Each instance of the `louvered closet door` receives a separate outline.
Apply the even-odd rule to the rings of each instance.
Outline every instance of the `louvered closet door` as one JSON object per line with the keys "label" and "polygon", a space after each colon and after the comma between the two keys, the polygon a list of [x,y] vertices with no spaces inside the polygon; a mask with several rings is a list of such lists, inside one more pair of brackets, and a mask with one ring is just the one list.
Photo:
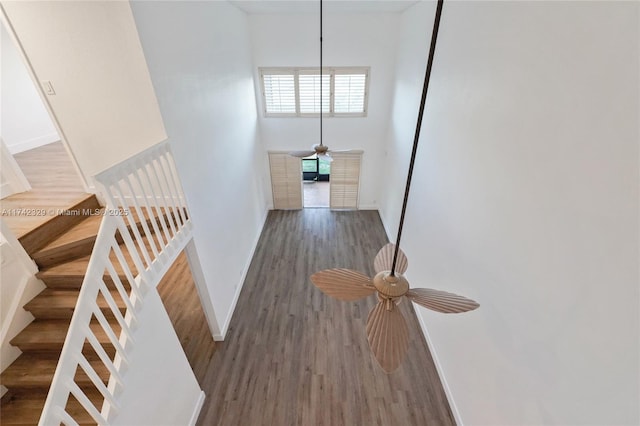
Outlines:
{"label": "louvered closet door", "polygon": [[269,153],[270,166],[272,189],[274,209],[302,209],[303,205],[301,159],[293,157],[285,153]]}
{"label": "louvered closet door", "polygon": [[359,182],[361,159],[361,153],[342,153],[332,152],[331,155],[334,161],[331,163],[330,184],[330,209],[358,209]]}

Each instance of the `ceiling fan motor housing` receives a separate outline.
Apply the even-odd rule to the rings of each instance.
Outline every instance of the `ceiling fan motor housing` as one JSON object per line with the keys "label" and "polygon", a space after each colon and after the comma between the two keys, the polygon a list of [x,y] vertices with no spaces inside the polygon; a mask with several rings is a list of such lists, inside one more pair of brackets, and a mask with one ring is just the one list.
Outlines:
{"label": "ceiling fan motor housing", "polygon": [[317,154],[324,154],[328,151],[328,147],[324,145],[320,144],[318,144],[313,147]]}
{"label": "ceiling fan motor housing", "polygon": [[397,298],[406,294],[409,289],[408,281],[400,274],[391,275],[389,271],[380,271],[373,279],[373,284],[380,295],[386,298]]}

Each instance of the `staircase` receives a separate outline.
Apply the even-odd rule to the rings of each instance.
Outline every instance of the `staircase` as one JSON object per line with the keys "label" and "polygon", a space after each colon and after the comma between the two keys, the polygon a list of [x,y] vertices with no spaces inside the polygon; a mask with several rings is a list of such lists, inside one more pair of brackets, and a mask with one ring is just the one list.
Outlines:
{"label": "staircase", "polygon": [[[95,212],[101,208],[95,196],[91,195],[68,210],[69,214],[56,216],[36,230],[19,239],[25,249],[41,269],[37,275],[47,287],[24,306],[36,319],[10,342],[24,352],[0,375],[0,383],[10,389],[0,402],[0,418],[3,425],[32,425],[38,423],[58,361],[102,219],[102,215],[89,215],[89,211]],[[79,369],[74,380],[91,401],[99,408],[104,398],[86,374]],[[85,342],[82,352],[106,386],[110,377],[109,372],[89,343]],[[96,424],[95,420],[86,412],[74,397],[70,395],[66,410],[80,424]],[[99,342],[111,359],[115,356],[115,349],[105,332],[94,317],[90,326]],[[119,334],[120,328],[105,300],[103,296],[96,301],[115,332]],[[107,274],[104,281],[123,316],[127,307]]]}
{"label": "staircase", "polygon": [[[162,318],[163,309],[157,286],[183,250],[193,243],[193,224],[189,218],[186,201],[168,141],[163,141],[95,175],[94,179],[110,211],[130,214],[95,215],[100,208],[95,196],[90,196],[36,230],[20,237],[20,243],[39,266],[38,276],[47,287],[23,306],[36,319],[10,341],[23,352],[0,376],[0,383],[9,390],[0,402],[1,424],[110,424],[114,418],[145,418],[151,424],[166,422],[171,417],[177,425],[190,421],[184,413],[158,410],[159,405],[169,409],[176,401],[184,407],[203,397],[186,360],[180,357],[181,349],[166,320],[160,328],[157,319]],[[127,392],[139,392],[137,385],[142,382],[145,394],[155,392],[155,398],[149,400],[126,397]],[[178,395],[158,394],[157,390],[174,387],[189,390]],[[167,363],[172,365],[171,372],[165,371]]]}

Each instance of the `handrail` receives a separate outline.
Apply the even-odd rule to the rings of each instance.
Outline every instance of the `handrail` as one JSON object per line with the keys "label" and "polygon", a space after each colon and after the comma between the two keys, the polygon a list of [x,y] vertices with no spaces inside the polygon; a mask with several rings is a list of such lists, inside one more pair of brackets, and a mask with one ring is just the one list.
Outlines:
{"label": "handrail", "polygon": [[[146,291],[156,286],[191,238],[192,227],[183,193],[169,146],[166,140],[126,160],[95,176],[107,204],[67,335],[40,420],[39,425],[61,424],[72,425],[77,423],[67,406],[71,394],[97,424],[109,424],[109,419],[121,409],[118,397],[124,385],[124,376],[132,354],[135,350],[136,328]],[[96,329],[103,331],[115,356],[111,356],[96,335]],[[100,371],[107,371],[109,379],[106,383]]]}

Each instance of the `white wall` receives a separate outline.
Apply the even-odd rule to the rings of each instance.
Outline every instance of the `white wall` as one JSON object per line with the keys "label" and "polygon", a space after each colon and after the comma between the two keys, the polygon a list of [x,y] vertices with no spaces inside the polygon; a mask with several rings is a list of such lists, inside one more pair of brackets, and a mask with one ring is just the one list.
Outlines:
{"label": "white wall", "polygon": [[[482,306],[476,311],[455,317],[419,310],[462,422],[469,425],[580,424],[639,424],[639,380],[638,177],[639,10],[637,2],[448,2],[445,6],[403,241],[410,262],[409,277],[412,286],[426,286],[456,292],[476,299]],[[392,129],[390,133],[390,164],[406,167],[412,136],[434,8],[433,3],[414,6],[403,17]],[[399,207],[402,177],[392,178],[383,209],[387,229],[395,230]]]}
{"label": "white wall", "polygon": [[56,94],[46,98],[60,127],[61,135],[66,140],[85,179],[166,138],[161,117],[136,30],[129,3],[116,1],[66,2],[28,2],[2,1],[2,6],[34,71],[38,81],[51,81]]}
{"label": "white wall", "polygon": [[0,134],[10,151],[14,154],[38,147],[59,140],[59,136],[43,103],[14,44],[4,26],[0,23],[0,54],[1,58],[0,89],[1,121],[3,125]]}
{"label": "white wall", "polygon": [[[361,177],[360,208],[377,208],[384,145],[389,119],[392,94],[395,53],[400,13],[351,13],[347,14],[324,13],[323,66],[371,66],[367,117],[361,118],[327,117],[324,121],[323,142],[332,149],[364,149]],[[302,14],[257,14],[249,15],[257,98],[260,113],[258,117],[262,139],[268,150],[299,150],[306,149],[319,142],[319,118],[264,118],[259,78],[258,67],[319,67],[319,15],[315,13]]]}
{"label": "white wall", "polygon": [[243,12],[225,2],[135,2],[132,6],[174,155],[191,211],[194,227],[194,238],[218,324],[222,327],[220,339],[226,331],[266,215],[266,204],[262,179],[267,156],[257,134],[257,122],[247,21]]}
{"label": "white wall", "polygon": [[135,331],[134,351],[130,365],[123,376],[123,392],[117,396],[119,401],[129,401],[134,403],[123,404],[110,423],[115,426],[120,425],[157,426],[194,425],[203,401],[204,396],[193,373],[157,291],[154,287],[144,297],[144,309],[140,310],[137,320],[139,327]]}

